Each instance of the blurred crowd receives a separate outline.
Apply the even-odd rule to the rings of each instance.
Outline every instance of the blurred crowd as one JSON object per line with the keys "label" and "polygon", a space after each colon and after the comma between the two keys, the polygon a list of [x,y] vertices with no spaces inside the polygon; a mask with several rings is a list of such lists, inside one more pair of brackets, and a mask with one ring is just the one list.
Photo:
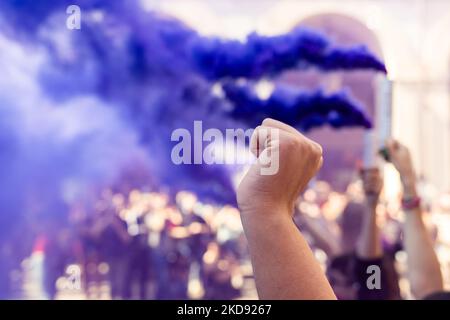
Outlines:
{"label": "blurred crowd", "polygon": [[[251,275],[238,210],[227,206],[220,208],[200,203],[194,194],[187,192],[178,192],[175,203],[170,203],[167,194],[133,190],[127,194],[105,190],[90,211],[83,205],[76,205],[70,211],[67,222],[51,218],[36,225],[33,232],[31,255],[20,263],[20,271],[12,271],[22,296],[34,298],[52,298],[129,299],[233,299],[241,296],[245,277]],[[11,248],[3,252],[2,260],[12,261],[23,255]],[[43,275],[36,277],[36,270]],[[26,235],[21,234],[22,242]],[[32,282],[31,288],[26,285]]]}
{"label": "blurred crowd", "polygon": [[[368,178],[364,177],[364,169],[355,173],[355,178],[344,193],[335,192],[325,181],[318,181],[313,188],[307,190],[298,204],[294,219],[296,224],[307,239],[316,257],[320,261],[337,297],[341,299],[378,299],[391,300],[424,298],[418,293],[414,294],[414,285],[408,277],[408,270],[411,266],[405,246],[405,232],[410,234],[418,230],[412,228],[405,230],[405,213],[402,207],[401,192],[391,195],[386,194],[381,180],[375,206],[373,227],[364,220],[371,215],[368,202],[372,196],[370,184],[375,177]],[[439,194],[422,178],[418,186],[422,197],[423,218],[425,227],[440,262],[445,287],[449,288],[450,262],[450,239],[448,232],[450,225],[449,194]],[[365,286],[368,277],[367,268],[370,264],[380,265],[383,276],[382,290],[365,293],[358,289]],[[374,254],[375,258],[370,256],[361,256],[358,245],[367,240],[372,247],[381,246]],[[415,251],[420,255],[421,249],[431,252],[430,248],[418,247]],[[377,173],[374,180],[380,180],[381,173]],[[426,278],[427,274],[421,274],[420,277]]]}
{"label": "blurred crowd", "polygon": [[[24,228],[9,242],[1,243],[2,276],[0,282],[2,298],[38,298],[61,299],[70,298],[93,299],[223,299],[256,298],[251,266],[238,210],[232,206],[218,207],[202,203],[191,192],[179,192],[172,202],[166,193],[149,192],[135,189],[129,192],[114,192],[108,189],[103,191],[92,207],[80,204],[72,206],[66,220],[52,217],[32,222],[32,228]],[[310,244],[315,255],[323,267],[339,299],[358,299],[354,269],[356,246],[361,235],[367,197],[363,179],[357,173],[345,192],[337,192],[325,181],[313,181],[297,203],[294,220]],[[384,255],[383,272],[388,273],[388,294],[378,298],[388,299],[412,298],[407,272],[406,256],[403,245],[403,216],[399,198],[389,199],[382,191],[376,208],[377,218]],[[424,219],[445,274],[450,274],[450,238],[443,232],[450,229],[449,196],[424,198]]]}

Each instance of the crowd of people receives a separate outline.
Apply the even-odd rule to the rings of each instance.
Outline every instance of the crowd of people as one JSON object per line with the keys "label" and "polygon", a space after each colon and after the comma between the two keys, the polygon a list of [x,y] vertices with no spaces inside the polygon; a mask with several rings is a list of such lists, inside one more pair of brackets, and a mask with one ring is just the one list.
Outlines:
{"label": "crowd of people", "polygon": [[[248,260],[238,210],[232,207],[216,207],[200,203],[194,194],[189,192],[179,192],[171,203],[167,194],[134,190],[126,194],[105,190],[92,208],[87,209],[85,205],[74,205],[68,215],[68,221],[59,221],[53,218],[41,222],[40,227],[33,232],[32,247],[28,248],[29,252],[21,257],[38,253],[43,256],[42,279],[44,298],[56,298],[73,297],[70,292],[76,289],[82,293],[80,297],[92,299],[186,299],[190,298],[229,299],[240,297],[248,268]],[[72,276],[69,266],[77,266],[80,271],[79,280]],[[10,252],[9,260],[19,252]],[[80,281],[79,286],[74,286],[74,281]],[[21,277],[22,282],[27,280]]]}
{"label": "crowd of people", "polygon": [[[237,192],[240,210],[231,206],[219,207],[202,203],[192,192],[181,191],[172,199],[165,193],[136,189],[126,192],[108,189],[103,191],[91,206],[79,203],[71,207],[66,219],[51,217],[33,224],[34,230],[19,233],[20,241],[1,243],[2,268],[0,286],[3,298],[22,297],[27,295],[12,296],[14,283],[23,290],[26,279],[23,269],[27,266],[25,257],[38,254],[42,257],[41,282],[45,299],[64,298],[72,289],[89,299],[218,299],[257,298],[254,288],[246,292],[247,283],[253,283],[253,275],[261,298],[298,298],[296,290],[291,294],[282,279],[284,274],[293,285],[299,271],[313,276],[302,284],[319,277],[322,270],[326,276],[322,291],[315,296],[301,296],[310,298],[368,299],[393,299],[446,297],[443,270],[448,272],[450,244],[438,230],[449,226],[449,212],[437,213],[434,204],[427,203],[416,189],[417,181],[408,149],[394,140],[390,145],[390,160],[399,173],[403,191],[398,198],[388,199],[383,190],[382,173],[379,168],[362,168],[355,172],[355,181],[350,184],[346,192],[336,192],[326,181],[311,182],[300,197],[295,196],[288,218],[296,228],[276,230],[280,216],[262,211],[284,211],[282,206],[274,205],[283,200],[284,194],[258,199],[257,195],[247,194],[242,201],[242,193],[251,190],[243,181]],[[381,277],[378,289],[367,285],[369,266],[378,266]],[[302,247],[296,248],[288,238],[303,235],[305,242],[295,239]],[[308,262],[309,248],[318,266],[301,265]],[[289,266],[299,253],[303,254],[301,264]],[[332,289],[332,295],[326,295],[328,283]],[[279,188],[275,191],[287,193],[287,189]],[[284,257],[294,258],[283,264]],[[288,241],[277,248],[278,242]],[[80,270],[74,278],[73,270]],[[254,276],[250,264],[250,258],[253,265]],[[278,258],[276,252],[284,255]]]}
{"label": "crowd of people", "polygon": [[[406,276],[414,299],[449,299],[450,295],[445,289],[442,267],[435,250],[434,239],[425,223],[422,197],[417,190],[418,180],[408,148],[395,140],[386,141],[385,157],[397,171],[401,182],[401,191],[399,199],[399,210],[405,215],[401,222],[387,220],[391,226],[397,224],[397,236],[390,237],[392,241],[385,243],[378,219],[380,211],[380,196],[383,186],[380,170],[375,166],[361,169],[360,174],[364,195],[360,202],[349,201],[339,218],[334,222],[337,232],[330,228],[331,223],[318,223],[300,212],[297,218],[307,229],[300,233],[295,222],[296,213],[308,207],[304,202],[297,206],[299,196],[323,164],[322,148],[290,126],[271,119],[265,119],[260,127],[278,130],[276,141],[271,134],[260,137],[258,131],[251,141],[258,144],[258,148],[253,149],[256,155],[277,151],[280,155],[280,170],[273,178],[259,174],[261,163],[257,162],[249,171],[238,188],[238,199],[244,230],[248,241],[259,297],[267,299],[401,299],[399,276],[393,258],[401,247],[406,257]],[[303,237],[308,233],[313,242],[327,254],[326,278],[317,262],[311,246]]]}

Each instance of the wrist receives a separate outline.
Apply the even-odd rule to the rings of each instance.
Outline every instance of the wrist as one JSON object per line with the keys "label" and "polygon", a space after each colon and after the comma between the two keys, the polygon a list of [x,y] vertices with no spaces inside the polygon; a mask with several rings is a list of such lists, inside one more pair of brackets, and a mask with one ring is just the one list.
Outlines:
{"label": "wrist", "polygon": [[410,196],[412,197],[406,196],[404,195],[402,199],[402,209],[406,211],[409,211],[414,210],[420,208],[421,202],[421,201],[420,197],[416,196]]}
{"label": "wrist", "polygon": [[402,175],[401,181],[402,183],[404,194],[406,194],[409,196],[415,196],[417,195],[416,188],[416,181],[415,176],[413,173],[409,173],[409,174]]}
{"label": "wrist", "polygon": [[365,201],[367,207],[369,208],[371,212],[374,212],[378,204],[378,200],[368,199],[366,199],[366,203]]}
{"label": "wrist", "polygon": [[260,205],[249,208],[240,208],[241,218],[244,228],[249,227],[254,227],[258,225],[263,225],[268,226],[276,224],[293,223],[292,218],[293,214],[293,210],[289,210],[287,206],[281,206],[269,204]]}
{"label": "wrist", "polygon": [[403,197],[409,197],[407,198],[415,197],[417,196],[417,192],[415,184],[415,182],[409,181],[411,182],[403,183]]}
{"label": "wrist", "polygon": [[379,200],[379,195],[374,194],[370,193],[365,195],[365,202],[367,206],[373,209],[374,207],[375,209],[377,205]]}
{"label": "wrist", "polygon": [[238,205],[241,215],[251,217],[255,216],[259,217],[263,215],[265,216],[274,215],[278,217],[282,214],[292,217],[294,212],[294,204],[290,205],[283,201],[273,201],[266,198],[265,200],[252,199],[252,201],[245,201],[245,203],[238,203]]}

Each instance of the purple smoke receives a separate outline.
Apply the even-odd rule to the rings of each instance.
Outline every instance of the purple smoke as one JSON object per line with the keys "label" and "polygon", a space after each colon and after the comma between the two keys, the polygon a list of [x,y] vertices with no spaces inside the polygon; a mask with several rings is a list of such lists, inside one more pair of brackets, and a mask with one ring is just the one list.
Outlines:
{"label": "purple smoke", "polygon": [[319,90],[311,93],[299,92],[287,87],[277,87],[268,99],[260,99],[251,87],[247,85],[238,85],[230,84],[225,84],[223,88],[228,99],[233,102],[234,106],[230,116],[236,119],[251,119],[253,122],[253,127],[259,125],[263,119],[268,117],[277,119],[290,125],[296,126],[303,131],[307,131],[328,124],[337,129],[339,128],[356,126],[360,127],[371,128],[371,124],[362,108],[350,99],[345,92],[340,92],[328,95]]}
{"label": "purple smoke", "polygon": [[[43,214],[56,214],[59,209],[97,188],[114,184],[126,168],[139,166],[143,176],[150,175],[152,185],[171,190],[187,189],[195,191],[204,199],[222,203],[234,203],[234,191],[228,166],[175,166],[169,158],[173,144],[169,139],[173,130],[179,128],[192,129],[194,120],[202,120],[205,128],[250,128],[263,117],[269,115],[304,129],[327,124],[337,127],[358,125],[368,127],[367,120],[351,100],[340,93],[326,96],[318,92],[289,95],[275,93],[263,109],[238,101],[230,94],[232,83],[217,84],[217,79],[245,77],[255,80],[306,64],[327,70],[361,68],[385,70],[381,63],[364,50],[334,48],[326,38],[309,31],[296,30],[286,35],[277,37],[250,36],[247,44],[202,37],[179,21],[151,12],[144,12],[135,2],[117,1],[10,0],[0,2],[0,95],[0,225],[6,226],[13,216],[32,211]],[[82,30],[66,30],[66,5],[79,4],[82,9]],[[222,97],[213,93],[214,85],[223,85],[228,96]],[[286,100],[296,98],[296,103],[288,110]],[[287,120],[285,112],[297,115]]]}
{"label": "purple smoke", "polygon": [[272,77],[288,69],[303,68],[314,66],[325,71],[340,70],[371,69],[376,71],[387,72],[384,64],[374,56],[363,46],[344,48],[334,48],[328,39],[321,34],[308,29],[298,28],[287,34],[270,37],[259,35],[255,33],[250,35],[245,42],[234,40],[225,40],[218,38],[212,38],[208,39],[196,37],[193,42],[193,58],[198,70],[209,79],[236,78],[244,77],[245,78],[256,79],[266,76]]}

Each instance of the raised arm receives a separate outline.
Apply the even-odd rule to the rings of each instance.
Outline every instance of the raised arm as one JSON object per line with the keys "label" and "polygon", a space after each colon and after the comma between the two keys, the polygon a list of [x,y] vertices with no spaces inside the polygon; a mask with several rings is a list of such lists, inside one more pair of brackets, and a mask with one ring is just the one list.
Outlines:
{"label": "raised arm", "polygon": [[390,158],[393,164],[399,173],[403,187],[403,209],[405,212],[404,235],[404,245],[408,259],[408,275],[413,295],[420,300],[430,294],[438,292],[443,290],[443,280],[438,259],[433,247],[432,241],[423,221],[419,198],[416,189],[416,177],[409,151],[408,149],[397,141],[392,140],[387,143]]}
{"label": "raised arm", "polygon": [[[335,299],[335,296],[324,274],[305,240],[295,225],[292,219],[295,201],[299,194],[321,166],[323,160],[321,147],[305,137],[292,127],[274,120],[266,119],[254,132],[251,143],[252,151],[258,157],[258,161],[251,167],[239,186],[237,195],[243,226],[248,242],[259,297],[263,299]],[[265,171],[266,159],[270,159],[270,165],[274,170]]]}
{"label": "raised arm", "polygon": [[366,208],[363,214],[362,225],[360,235],[359,235],[356,247],[356,253],[359,258],[366,259],[372,259],[381,258],[383,254],[382,249],[380,230],[377,224],[376,209],[382,186],[382,182],[379,170],[374,168],[375,169],[366,169],[361,172],[365,196],[365,200]]}
{"label": "raised arm", "polygon": [[[398,298],[398,279],[395,273],[395,270],[389,269],[389,265],[383,254],[380,228],[377,223],[377,215],[376,210],[382,186],[382,179],[378,168],[373,168],[369,169],[364,169],[361,174],[365,195],[365,208],[363,213],[361,229],[356,245],[356,259],[354,265],[354,275],[358,283],[357,288],[357,300],[385,300]],[[367,285],[368,276],[367,269],[377,265],[381,271],[380,287],[375,290]]]}

